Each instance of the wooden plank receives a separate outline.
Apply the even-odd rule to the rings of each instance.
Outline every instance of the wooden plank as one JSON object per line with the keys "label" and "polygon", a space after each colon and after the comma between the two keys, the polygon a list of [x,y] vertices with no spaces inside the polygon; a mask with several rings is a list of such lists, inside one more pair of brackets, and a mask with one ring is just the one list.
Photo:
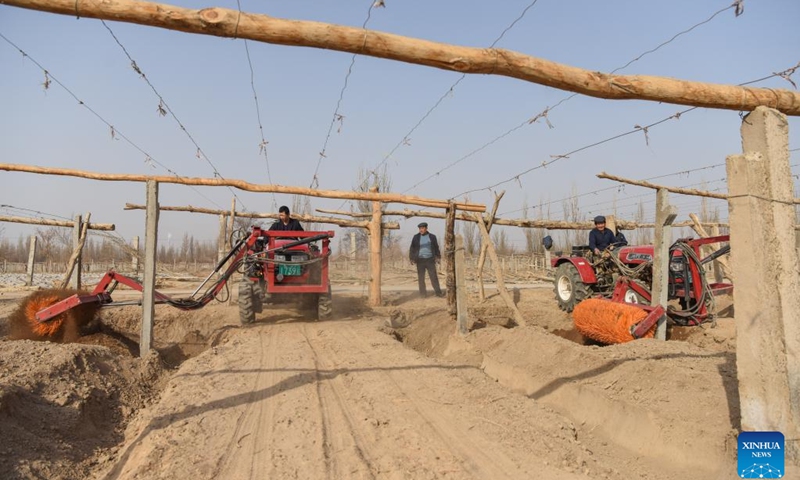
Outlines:
{"label": "wooden plank", "polygon": [[471,74],[499,75],[599,98],[610,99],[632,99],[747,112],[761,105],[769,106],[789,115],[800,115],[800,92],[787,90],[716,84],[645,75],[614,75],[557,63],[506,49],[465,47],[358,28],[319,22],[283,19],[231,9],[215,7],[198,10],[166,4],[135,0],[2,0],[8,5],[72,16],[94,18],[131,23],[198,34],[247,39],[266,43],[317,48],[370,56]]}
{"label": "wooden plank", "polygon": [[[25,224],[49,226],[66,227],[75,228],[75,223],[71,220],[57,220],[37,218],[10,216],[0,216],[0,222],[18,223]],[[102,231],[115,231],[115,224],[108,224],[90,223],[87,229]]]}
{"label": "wooden plank", "polygon": [[[355,200],[379,201],[387,203],[396,203],[417,205],[426,207],[447,208],[448,202],[444,200],[430,199],[391,193],[327,190],[323,190],[301,187],[255,184],[236,179],[180,177],[172,176],[155,176],[128,174],[111,174],[91,172],[72,169],[42,167],[29,165],[9,164],[0,164],[0,170],[72,177],[106,181],[139,182],[155,181],[162,184],[172,184],[202,186],[225,186],[251,192],[295,194],[316,197]],[[486,206],[477,204],[457,203],[457,208],[464,211],[485,212]]]}

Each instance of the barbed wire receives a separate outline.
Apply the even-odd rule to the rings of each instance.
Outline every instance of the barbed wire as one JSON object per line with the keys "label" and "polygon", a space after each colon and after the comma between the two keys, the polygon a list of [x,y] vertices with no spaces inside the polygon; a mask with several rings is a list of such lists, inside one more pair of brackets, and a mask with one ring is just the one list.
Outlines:
{"label": "barbed wire", "polygon": [[[353,54],[345,78],[324,142],[322,150],[319,153],[319,157],[317,163],[309,188],[318,188],[319,184],[319,179],[318,175],[322,160],[326,157],[327,147],[335,124],[339,122],[340,125],[337,133],[341,131],[345,117],[339,113],[353,68],[358,54]],[[362,45],[362,51],[366,44],[369,32],[366,27],[370,20],[372,10],[377,6],[383,6],[383,2],[376,2],[370,0],[370,6],[368,10],[366,18],[361,26],[364,31],[364,37]]]}
{"label": "barbed wire", "polygon": [[[547,202],[530,208],[541,208],[542,206],[546,206],[590,195],[594,195],[601,192],[624,188],[624,185],[614,185],[612,186],[606,187],[576,195],[572,195],[561,199]],[[642,181],[648,181],[671,177],[671,176],[688,175],[701,171],[722,167],[726,165],[725,163],[720,163],[692,169],[680,171],[646,178]],[[523,211],[523,208],[509,211],[498,214],[500,216]]]}
{"label": "barbed wire", "polygon": [[[555,109],[579,95],[578,93],[572,93],[559,101],[552,106],[545,107],[545,109],[536,115],[525,120],[519,124],[504,132],[463,156],[450,163],[443,168],[431,174],[402,192],[406,193],[414,189],[459,164],[483,150],[527,125],[537,123],[539,119],[543,119],[549,128],[554,128],[549,120],[548,115]],[[648,55],[671,43],[679,37],[692,31],[696,28],[710,22],[717,16],[724,12],[733,8],[738,8],[741,0],[738,0],[731,5],[717,11],[708,18],[674,35],[668,40],[628,61],[625,65],[613,69],[609,74],[613,74],[624,69]]]}
{"label": "barbed wire", "polygon": [[[410,137],[416,130],[441,104],[445,98],[452,95],[455,88],[466,78],[466,74],[462,74],[439,98],[426,112],[417,122],[379,163],[371,172],[373,175],[377,175],[377,171],[387,162],[402,145],[410,145]],[[501,33],[492,43],[488,48],[494,48],[504,36],[509,31],[516,25],[537,2],[539,0],[534,0],[525,7],[522,11]]]}
{"label": "barbed wire", "polygon": [[[250,72],[250,82],[255,104],[256,114],[261,141],[259,144],[259,155],[263,154],[266,166],[267,177],[270,184],[274,184],[271,173],[267,146],[269,142],[265,139],[263,126],[261,116],[261,111],[257,93],[254,81],[254,72],[247,39],[243,39],[247,60]],[[276,194],[273,191],[272,198],[273,209],[277,211],[278,207]],[[242,12],[240,0],[236,0],[240,17]],[[238,19],[237,21],[237,31],[238,29]]]}
{"label": "barbed wire", "polygon": [[[678,120],[682,116],[701,107],[691,107],[660,120],[644,126],[637,124],[633,129],[593,143],[584,146],[563,154],[557,155],[550,155],[550,160],[543,161],[538,165],[527,169],[505,180],[500,181],[485,187],[468,190],[449,198],[452,199],[480,191],[485,190],[491,190],[501,185],[515,181],[521,186],[521,177],[529,173],[546,167],[561,160],[570,158],[571,155],[627,136],[636,133],[641,132],[645,135],[645,140],[649,145],[649,129],[673,119]],[[777,77],[787,79],[786,76],[790,76],[795,72],[798,67],[796,66],[780,72],[776,72],[769,76],[763,77],[757,81],[762,81]],[[738,84],[740,86],[755,83],[756,80]],[[790,77],[787,81],[791,81]]]}
{"label": "barbed wire", "polygon": [[[49,89],[51,82],[54,82],[64,90],[81,106],[85,108],[110,129],[112,139],[121,138],[134,148],[145,156],[144,164],[153,168],[157,165],[177,178],[185,178],[159,161],[154,157],[133,141],[80,98],[48,70],[32,57],[4,35],[0,32],[0,37],[11,46],[21,53],[22,57],[29,60],[40,69],[42,70],[45,76],[45,81],[42,85],[45,90]],[[190,188],[211,203],[221,209],[221,206],[199,191],[196,187],[190,186]]]}
{"label": "barbed wire", "polygon": [[[130,62],[132,68],[147,84],[159,100],[159,104],[157,108],[157,113],[161,116],[165,116],[169,113],[194,146],[196,149],[195,157],[199,159],[205,160],[211,168],[215,178],[225,179],[214,164],[185,126],[178,118],[172,109],[150,80],[136,62],[111,28],[104,20],[101,20],[102,25],[106,28],[114,40],[124,53]],[[233,188],[228,186],[227,188],[242,206],[246,212],[247,208],[238,196]]]}
{"label": "barbed wire", "polygon": [[17,207],[12,205],[2,204],[0,208],[11,211],[18,210],[16,211],[27,212],[30,214],[33,214],[41,218],[59,219],[64,220],[72,221],[73,218],[63,216],[55,214],[43,212],[38,210],[21,207]]}

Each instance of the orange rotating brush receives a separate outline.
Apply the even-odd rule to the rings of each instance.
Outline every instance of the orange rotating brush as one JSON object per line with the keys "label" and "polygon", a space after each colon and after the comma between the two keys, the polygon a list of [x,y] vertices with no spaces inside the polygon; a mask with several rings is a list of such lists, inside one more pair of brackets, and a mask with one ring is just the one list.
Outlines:
{"label": "orange rotating brush", "polygon": [[[597,298],[590,298],[579,303],[574,309],[573,318],[576,329],[584,336],[606,344],[624,343],[635,339],[630,332],[631,326],[640,322],[648,316],[648,312],[634,306]],[[651,339],[654,335],[655,325],[642,337]]]}

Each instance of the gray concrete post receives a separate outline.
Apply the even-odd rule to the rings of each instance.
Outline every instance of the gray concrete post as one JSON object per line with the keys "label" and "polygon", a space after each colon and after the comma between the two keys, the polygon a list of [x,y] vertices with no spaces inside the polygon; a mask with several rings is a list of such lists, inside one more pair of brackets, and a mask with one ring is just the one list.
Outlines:
{"label": "gray concrete post", "polygon": [[135,276],[138,276],[139,270],[139,240],[140,242],[139,236],[134,236],[132,242],[132,247],[134,251],[132,255],[132,269]]}
{"label": "gray concrete post", "polygon": [[[665,189],[657,190],[656,207],[655,234],[653,266],[653,282],[651,294],[651,305],[662,305],[666,309],[668,301],[669,261],[669,250],[672,238],[671,226],[677,216],[677,208],[669,204],[669,192]],[[662,318],[658,322],[655,335],[656,339],[666,340],[666,319]]]}
{"label": "gray concrete post", "polygon": [[[69,287],[73,289],[81,289],[82,254],[79,254],[75,262],[74,268],[70,277],[69,283]],[[75,215],[74,220],[73,234],[72,238],[73,242],[73,251],[79,247],[80,243],[80,238],[82,223],[82,215]]]}
{"label": "gray concrete post", "polygon": [[457,333],[465,336],[468,332],[468,312],[465,274],[466,264],[465,266],[464,243],[462,235],[456,235],[455,240],[455,272],[456,294],[457,326]]}
{"label": "gray concrete post", "polygon": [[224,257],[226,253],[225,249],[227,233],[226,216],[225,214],[220,214],[219,219],[219,229],[218,246],[217,263],[219,263]]}
{"label": "gray concrete post", "polygon": [[142,309],[143,307],[142,327],[140,341],[140,356],[145,357],[151,349],[153,340],[153,324],[155,312],[155,298],[157,239],[159,214],[158,195],[158,183],[153,180],[148,180],[146,186],[147,201],[146,206],[145,254]]}
{"label": "gray concrete post", "polygon": [[36,250],[37,248],[37,238],[34,234],[30,238],[30,242],[29,255],[26,273],[27,274],[26,285],[31,287],[33,284],[34,271]]}
{"label": "gray concrete post", "polygon": [[355,261],[356,257],[357,249],[356,234],[355,232],[351,232],[350,235],[350,259]]}
{"label": "gray concrete post", "polygon": [[745,117],[741,129],[744,155],[728,156],[727,161],[732,267],[736,284],[733,292],[737,335],[737,370],[742,429],[746,431],[780,431],[785,435],[787,459],[800,466],[800,320],[800,263],[796,249],[795,214],[788,148],[788,122],[783,114],[765,107],[759,107]]}

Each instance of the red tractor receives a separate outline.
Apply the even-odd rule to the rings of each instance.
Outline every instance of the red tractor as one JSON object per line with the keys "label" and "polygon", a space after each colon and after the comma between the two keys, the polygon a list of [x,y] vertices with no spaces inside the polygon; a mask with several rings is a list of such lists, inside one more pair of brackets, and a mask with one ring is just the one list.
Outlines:
{"label": "red tractor", "polygon": [[[251,246],[249,241],[243,264],[243,278],[239,285],[239,316],[242,324],[252,323],[255,319],[255,314],[262,311],[264,303],[274,303],[295,302],[313,310],[319,320],[330,317],[332,313],[332,306],[328,259],[330,254],[329,242],[334,232],[260,231],[257,240]],[[318,240],[323,236],[321,249],[309,241]]]}
{"label": "red tractor", "polygon": [[[652,266],[654,255],[654,246],[627,246],[603,252],[599,255],[592,254],[588,246],[574,246],[570,256],[560,256],[552,260],[552,265],[556,269],[554,283],[555,296],[561,309],[570,313],[582,301],[591,297],[607,298],[615,302],[639,305],[645,310],[651,304]],[[705,258],[701,258],[700,247],[703,245],[729,241],[729,235],[698,239],[680,239],[670,247],[668,299],[677,301],[680,308],[671,305],[665,313],[679,325],[696,325],[711,319],[713,296],[733,291],[730,283],[708,283],[703,266],[717,258],[728,253],[731,247],[727,245]]]}
{"label": "red tractor", "polygon": [[[296,300],[313,307],[319,320],[331,316],[331,290],[328,276],[329,270],[330,241],[335,232],[267,231],[255,226],[249,236],[238,239],[232,249],[217,265],[189,298],[174,299],[156,291],[154,295],[156,304],[167,304],[183,310],[195,310],[203,307],[216,298],[226,287],[231,276],[238,271],[244,275],[239,287],[239,303],[240,321],[244,324],[253,323],[256,313],[261,312],[265,301],[276,303],[288,300]],[[81,305],[118,306],[129,304],[141,304],[141,301],[114,303],[111,295],[119,283],[142,292],[144,286],[137,280],[112,271],[107,272],[91,293],[86,295],[80,293],[59,295],[57,291],[45,297],[30,299],[23,303],[23,310],[32,332],[44,339],[58,334],[67,316],[66,312]],[[230,261],[226,269],[198,296],[199,291]]]}

